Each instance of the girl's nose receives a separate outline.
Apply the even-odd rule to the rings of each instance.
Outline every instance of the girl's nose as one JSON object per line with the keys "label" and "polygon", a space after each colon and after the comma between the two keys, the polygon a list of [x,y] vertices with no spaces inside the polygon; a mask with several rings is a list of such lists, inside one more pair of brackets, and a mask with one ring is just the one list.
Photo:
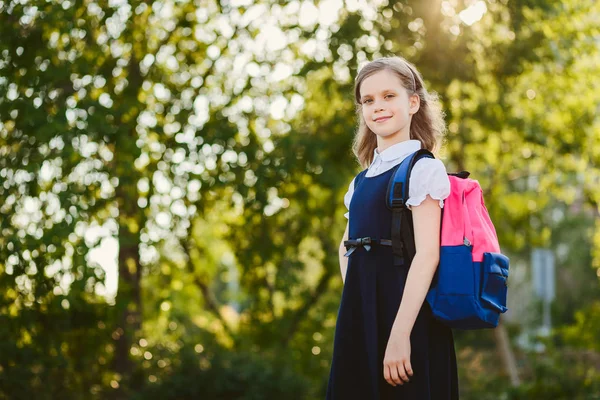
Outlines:
{"label": "girl's nose", "polygon": [[376,100],[374,100],[374,110],[377,111],[382,111],[384,109],[383,104]]}

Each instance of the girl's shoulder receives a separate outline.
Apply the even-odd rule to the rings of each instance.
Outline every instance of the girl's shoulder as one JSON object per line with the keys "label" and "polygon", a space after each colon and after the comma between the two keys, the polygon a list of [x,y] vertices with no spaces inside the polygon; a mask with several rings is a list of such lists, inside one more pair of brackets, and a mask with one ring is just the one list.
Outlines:
{"label": "girl's shoulder", "polygon": [[353,187],[356,187],[359,183],[365,176],[368,171],[368,168],[366,168],[358,173],[354,178],[351,183]]}
{"label": "girl's shoulder", "polygon": [[449,196],[450,192],[450,181],[448,177],[446,168],[443,162],[438,159],[424,158],[417,161],[414,166],[411,173],[409,185],[409,198],[407,201],[407,206],[417,206],[421,204],[428,195],[432,198],[440,201],[440,207],[443,207],[443,200]]}
{"label": "girl's shoulder", "polygon": [[415,164],[411,173],[411,179],[415,173],[418,174],[428,173],[433,174],[448,174],[444,163],[440,159],[436,158],[420,158]]}
{"label": "girl's shoulder", "polygon": [[[349,210],[350,204],[354,191],[355,188],[358,184],[364,177],[369,169],[365,169],[360,172],[352,179],[350,183],[347,191],[344,196],[344,203],[347,209]],[[349,218],[349,212],[347,212],[343,215],[347,218]]]}

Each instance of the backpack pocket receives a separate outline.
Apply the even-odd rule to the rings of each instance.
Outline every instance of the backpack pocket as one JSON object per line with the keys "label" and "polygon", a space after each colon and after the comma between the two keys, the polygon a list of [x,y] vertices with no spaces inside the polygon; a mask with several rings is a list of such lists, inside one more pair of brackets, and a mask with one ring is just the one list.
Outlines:
{"label": "backpack pocket", "polygon": [[442,246],[440,252],[440,263],[438,269],[437,289],[440,295],[451,295],[476,296],[475,285],[474,264],[472,260],[471,247],[460,245],[462,246]]}
{"label": "backpack pocket", "polygon": [[483,277],[481,298],[485,307],[491,308],[501,313],[507,312],[506,302],[507,304],[507,282],[509,270],[509,258],[499,253],[491,253],[485,252],[482,265],[483,273]]}

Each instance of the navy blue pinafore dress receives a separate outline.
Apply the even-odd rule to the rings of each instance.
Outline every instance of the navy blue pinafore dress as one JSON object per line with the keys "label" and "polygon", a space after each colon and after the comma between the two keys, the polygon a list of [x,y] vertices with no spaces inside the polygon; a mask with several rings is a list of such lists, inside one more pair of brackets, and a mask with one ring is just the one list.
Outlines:
{"label": "navy blue pinafore dress", "polygon": [[[360,246],[348,257],[348,266],[336,326],[333,355],[327,391],[327,400],[389,400],[458,400],[458,387],[457,368],[452,331],[433,318],[429,305],[425,300],[410,334],[413,375],[408,383],[394,387],[386,382],[383,375],[383,363],[388,339],[399,308],[413,254],[404,266],[394,266],[392,247],[373,244],[369,251]],[[365,177],[367,169],[359,173],[355,179],[353,194],[349,209],[349,239],[368,237],[379,239],[391,239],[392,212],[386,207],[385,198],[389,180],[396,167],[374,177]]]}

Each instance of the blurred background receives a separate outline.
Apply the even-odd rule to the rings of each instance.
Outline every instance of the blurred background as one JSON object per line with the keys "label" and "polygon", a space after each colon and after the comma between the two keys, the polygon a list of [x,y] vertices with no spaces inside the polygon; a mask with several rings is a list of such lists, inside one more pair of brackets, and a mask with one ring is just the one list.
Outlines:
{"label": "blurred background", "polygon": [[462,399],[600,399],[600,2],[587,0],[444,0],[213,1],[209,0],[141,1],[54,1],[0,0],[0,399],[320,399],[325,395],[342,284],[337,251],[345,226],[343,196],[359,167],[350,149],[356,126],[352,82],[362,64],[379,56],[402,55],[419,67],[429,88],[440,95],[447,116],[448,134],[440,155],[449,171],[468,170],[481,184],[504,251],[511,259],[509,309],[497,330],[455,331]]}

